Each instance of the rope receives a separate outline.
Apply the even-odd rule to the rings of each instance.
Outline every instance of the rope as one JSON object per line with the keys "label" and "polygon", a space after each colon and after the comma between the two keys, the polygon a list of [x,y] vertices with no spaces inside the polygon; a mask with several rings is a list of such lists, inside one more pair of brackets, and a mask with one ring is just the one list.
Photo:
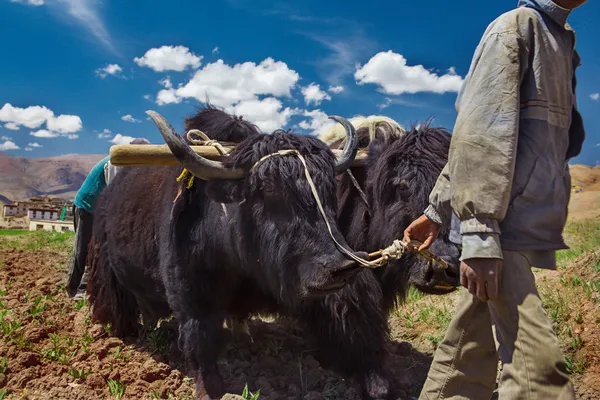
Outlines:
{"label": "rope", "polygon": [[360,186],[358,182],[352,173],[350,169],[347,169],[346,171],[350,178],[353,185],[357,190],[358,191],[361,198],[367,207],[367,211],[369,212],[369,203],[366,195]]}
{"label": "rope", "polygon": [[[191,129],[186,133],[186,137],[189,142],[194,145],[212,146],[216,148],[219,153],[223,156],[227,155],[228,151],[217,141],[209,138],[205,133],[197,129]],[[181,174],[176,180],[178,182],[187,179],[186,189],[190,189],[193,185],[195,177],[188,170],[184,168]],[[192,137],[196,134],[199,138]],[[180,196],[178,194],[177,198]]]}
{"label": "rope", "polygon": [[[304,158],[298,150],[281,150],[267,155],[257,161],[250,170],[251,171],[264,161],[274,156],[278,156],[293,155],[299,158],[303,165],[305,175],[318,208],[330,235],[339,250],[347,255],[363,267],[368,268],[377,268],[382,267],[387,264],[390,260],[399,259],[404,255],[409,246],[415,246],[411,240],[410,244],[395,239],[390,246],[377,252],[369,254],[369,258],[379,256],[379,258],[371,261],[365,260],[357,256],[339,243],[334,236],[330,224],[311,176]],[[440,263],[442,269],[447,269],[448,267],[445,261],[425,250],[418,253],[434,263]]]}

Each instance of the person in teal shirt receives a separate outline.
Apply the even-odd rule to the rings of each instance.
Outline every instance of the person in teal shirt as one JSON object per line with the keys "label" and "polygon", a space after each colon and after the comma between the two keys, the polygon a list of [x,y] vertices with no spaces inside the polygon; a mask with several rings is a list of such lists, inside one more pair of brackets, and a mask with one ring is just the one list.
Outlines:
{"label": "person in teal shirt", "polygon": [[[79,300],[84,298],[86,289],[86,280],[88,269],[86,262],[88,251],[88,245],[92,236],[94,211],[96,200],[109,182],[107,178],[109,169],[105,167],[116,168],[110,165],[110,156],[107,156],[98,162],[90,171],[76,195],[73,204],[74,227],[76,232],[72,261],[67,283],[67,291],[70,297],[74,297],[74,300]],[[141,138],[137,138],[129,144],[150,144],[148,140]]]}

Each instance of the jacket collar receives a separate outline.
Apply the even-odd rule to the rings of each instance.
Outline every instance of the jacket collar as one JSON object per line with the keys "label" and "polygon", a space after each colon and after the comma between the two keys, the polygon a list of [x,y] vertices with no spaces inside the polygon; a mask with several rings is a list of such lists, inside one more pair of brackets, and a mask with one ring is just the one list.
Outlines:
{"label": "jacket collar", "polygon": [[542,12],[552,19],[555,22],[559,25],[567,29],[571,29],[567,23],[567,19],[572,11],[561,7],[555,3],[551,0],[519,0],[518,7],[523,6],[533,8]]}

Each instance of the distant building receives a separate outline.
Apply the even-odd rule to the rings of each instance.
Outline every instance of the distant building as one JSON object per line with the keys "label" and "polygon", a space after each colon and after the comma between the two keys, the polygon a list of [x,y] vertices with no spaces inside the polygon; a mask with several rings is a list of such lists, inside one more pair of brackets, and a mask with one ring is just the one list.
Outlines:
{"label": "distant building", "polygon": [[28,211],[28,216],[30,220],[46,220],[55,221],[59,219],[59,210],[53,209],[44,209],[30,208]]}
{"label": "distant building", "polygon": [[29,224],[29,230],[32,231],[42,230],[60,232],[74,232],[74,226],[72,221],[52,221],[36,220],[32,220]]}
{"label": "distant building", "polygon": [[55,220],[60,219],[61,214],[65,205],[67,208],[64,218],[64,220],[73,220],[72,209],[72,202],[66,201],[62,199],[46,196],[35,196],[28,200],[20,201],[10,204],[4,205],[2,209],[2,217],[29,217],[30,219],[51,220]]}

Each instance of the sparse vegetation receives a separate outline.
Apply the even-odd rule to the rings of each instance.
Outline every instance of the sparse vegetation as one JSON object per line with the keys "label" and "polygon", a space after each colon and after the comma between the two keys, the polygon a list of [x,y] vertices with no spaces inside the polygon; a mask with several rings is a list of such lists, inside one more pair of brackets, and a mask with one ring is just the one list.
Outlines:
{"label": "sparse vegetation", "polygon": [[242,392],[241,397],[242,397],[247,400],[256,400],[259,398],[260,394],[260,389],[257,391],[253,393],[249,390],[248,385],[246,384]]}
{"label": "sparse vegetation", "polygon": [[109,379],[108,382],[107,382],[110,394],[117,400],[121,400],[123,396],[125,391],[125,385],[121,381],[112,379]]}

